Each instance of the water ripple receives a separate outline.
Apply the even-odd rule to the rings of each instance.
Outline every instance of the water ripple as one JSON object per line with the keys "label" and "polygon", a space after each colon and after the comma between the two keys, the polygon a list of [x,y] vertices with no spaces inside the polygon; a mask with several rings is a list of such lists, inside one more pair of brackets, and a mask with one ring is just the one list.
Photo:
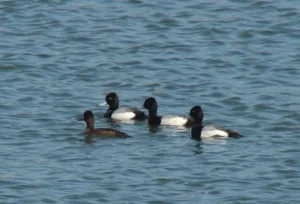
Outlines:
{"label": "water ripple", "polygon": [[[297,137],[300,127],[298,90],[299,44],[299,7],[296,1],[239,1],[179,2],[127,0],[120,2],[106,1],[102,2],[50,1],[39,0],[30,3],[21,1],[1,1],[0,56],[1,104],[1,154],[4,158],[0,181],[4,191],[0,193],[3,203],[56,203],[60,202],[111,203],[247,203],[299,203],[298,193],[299,175],[299,143]],[[205,124],[215,124],[239,131],[245,136],[240,139],[217,139],[198,142],[190,139],[190,129],[163,127],[153,129],[145,123],[113,123],[103,118],[106,108],[96,106],[104,100],[107,93],[113,91],[117,92],[122,106],[141,107],[146,97],[155,96],[159,105],[158,114],[172,113],[186,116],[193,105],[201,105],[204,111]],[[124,140],[103,139],[95,137],[84,137],[85,124],[77,120],[88,108],[94,111],[97,127],[108,127],[120,129],[130,134],[132,138]]]}

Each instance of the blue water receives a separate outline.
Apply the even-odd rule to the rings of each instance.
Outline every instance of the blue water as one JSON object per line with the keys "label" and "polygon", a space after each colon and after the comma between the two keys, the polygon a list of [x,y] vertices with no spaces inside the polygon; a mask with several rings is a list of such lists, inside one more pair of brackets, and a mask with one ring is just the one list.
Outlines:
{"label": "blue water", "polygon": [[[298,80],[300,60],[300,4],[297,0],[279,1],[246,1],[226,0],[204,1],[151,1],[135,0],[113,1],[11,1],[0,1],[0,112],[0,129],[1,133],[0,150],[1,159],[0,178],[0,203],[207,203],[252,203],[300,203],[300,152],[299,143],[300,121],[299,84]],[[198,142],[190,139],[190,129],[165,127],[151,130],[145,122],[131,124],[110,122],[102,117],[107,108],[96,106],[104,101],[105,95],[112,90],[118,93],[121,105],[141,107],[146,97],[155,96],[158,102],[160,115],[168,113],[186,115],[192,106],[201,105],[204,111],[206,124],[215,124],[239,131],[245,136],[240,139],[215,139]],[[85,124],[77,120],[85,110],[92,110],[96,116],[96,126],[117,128],[133,137],[128,139],[107,139],[84,137]]]}

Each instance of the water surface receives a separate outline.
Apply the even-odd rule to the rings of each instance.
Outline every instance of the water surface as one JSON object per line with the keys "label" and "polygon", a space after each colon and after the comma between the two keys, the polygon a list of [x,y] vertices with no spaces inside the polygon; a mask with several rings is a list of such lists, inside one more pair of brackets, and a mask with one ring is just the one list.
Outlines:
{"label": "water surface", "polygon": [[[300,129],[299,100],[300,26],[300,7],[297,1],[237,1],[231,0],[199,1],[145,1],[141,0],[121,1],[0,1],[0,91],[1,131],[0,154],[2,158],[0,203],[252,203],[298,203],[300,199],[298,195],[300,180],[300,154],[298,137]],[[118,92],[121,105],[141,107],[146,97],[155,96],[159,105],[159,115],[168,113],[186,115],[192,106],[201,105],[205,113],[205,122],[238,130],[245,136],[241,139],[217,139],[198,142],[190,139],[190,129],[163,127],[151,132],[146,123],[112,123],[102,118],[106,108],[96,105],[103,102],[106,94],[112,91]],[[83,133],[85,125],[76,119],[88,108],[96,114],[96,127],[110,127],[120,129],[133,137],[124,140],[116,139],[86,138]]]}

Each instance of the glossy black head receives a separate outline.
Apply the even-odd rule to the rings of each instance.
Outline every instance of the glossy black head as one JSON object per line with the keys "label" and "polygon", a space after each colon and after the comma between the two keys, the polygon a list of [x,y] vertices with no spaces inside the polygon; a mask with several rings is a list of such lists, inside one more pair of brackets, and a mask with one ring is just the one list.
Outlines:
{"label": "glossy black head", "polygon": [[201,107],[202,106],[194,106],[190,111],[189,115],[194,119],[197,121],[202,123],[203,117],[204,116],[203,111]]}
{"label": "glossy black head", "polygon": [[149,110],[149,113],[155,113],[155,115],[157,110],[158,106],[157,108],[157,103],[155,99],[156,98],[150,97],[146,99],[143,106],[145,109]]}
{"label": "glossy black head", "polygon": [[116,109],[119,107],[119,100],[117,94],[114,92],[112,92],[108,94],[107,95],[105,99],[106,103],[110,106],[110,108],[115,110]]}

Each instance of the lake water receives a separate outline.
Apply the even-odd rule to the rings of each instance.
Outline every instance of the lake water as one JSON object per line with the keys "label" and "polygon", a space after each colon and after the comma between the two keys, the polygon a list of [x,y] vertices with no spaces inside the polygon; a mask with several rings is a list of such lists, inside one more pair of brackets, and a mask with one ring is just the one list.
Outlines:
{"label": "lake water", "polygon": [[[21,1],[2,0],[0,4],[0,112],[1,131],[0,152],[1,157],[0,180],[0,203],[170,203],[252,203],[300,203],[300,144],[299,140],[300,126],[299,78],[300,70],[300,5],[297,0],[275,1],[262,0],[246,1],[227,0],[181,1],[162,0],[84,1],[53,0]],[[140,107],[148,96],[155,96],[158,102],[160,115],[168,113],[186,115],[192,106],[201,105],[204,111],[206,124],[215,124],[237,130],[245,136],[240,139],[215,139],[198,142],[190,139],[190,129],[165,127],[150,131],[146,122],[131,124],[109,122],[102,117],[107,108],[96,106],[104,101],[105,95],[112,91],[119,93],[120,105]],[[133,137],[128,139],[84,138],[85,123],[77,120],[85,110],[91,110],[96,114],[96,127],[110,127],[122,130]]]}

